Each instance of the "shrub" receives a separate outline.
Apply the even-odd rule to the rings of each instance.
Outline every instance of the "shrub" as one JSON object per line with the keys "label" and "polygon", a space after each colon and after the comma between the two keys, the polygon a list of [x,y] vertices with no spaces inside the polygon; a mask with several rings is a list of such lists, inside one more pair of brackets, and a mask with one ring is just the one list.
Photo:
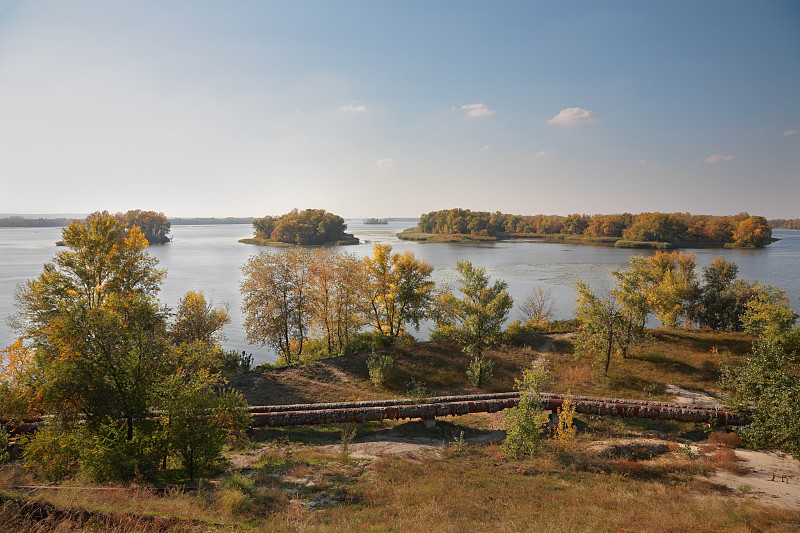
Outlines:
{"label": "shrub", "polygon": [[493,371],[493,361],[476,354],[472,359],[466,371],[467,376],[472,385],[479,388],[487,382],[491,378]]}
{"label": "shrub", "polygon": [[540,389],[548,377],[548,372],[541,363],[537,361],[532,368],[525,371],[522,380],[515,380],[516,388],[520,390],[521,394],[519,403],[517,407],[506,410],[505,424],[507,434],[504,445],[505,453],[509,456],[516,458],[535,453],[538,449],[541,441],[542,432],[541,427],[547,420],[547,414],[543,412],[539,395]]}
{"label": "shrub", "polygon": [[427,397],[428,393],[427,387],[426,383],[422,380],[411,378],[406,383],[406,388],[407,396],[412,399],[419,400]]}
{"label": "shrub", "polygon": [[354,425],[346,424],[341,427],[340,434],[340,459],[342,463],[349,463],[349,445],[355,437],[357,433],[357,427]]}
{"label": "shrub", "polygon": [[376,354],[373,349],[371,356],[367,360],[367,365],[370,379],[374,386],[378,387],[382,386],[392,378],[394,361],[391,355],[387,354],[381,355]]}
{"label": "shrub", "polygon": [[78,473],[81,447],[82,443],[77,431],[54,424],[39,429],[30,437],[24,447],[23,456],[25,467],[50,482],[59,482]]}
{"label": "shrub", "polygon": [[217,497],[218,503],[223,513],[232,516],[239,515],[248,511],[254,506],[256,493],[254,481],[238,473],[232,473],[222,481]]}
{"label": "shrub", "polygon": [[131,440],[126,439],[126,428],[112,420],[91,432],[85,431],[81,436],[80,467],[83,476],[100,483],[114,481],[130,482],[138,475],[150,480],[154,479],[158,468],[159,459],[163,457],[165,440],[162,433],[155,428],[147,428],[151,431],[137,431]]}
{"label": "shrub", "polygon": [[576,435],[576,429],[574,425],[575,406],[570,397],[565,395],[562,406],[557,411],[558,419],[558,423],[555,429],[556,444],[560,450],[565,451],[572,448],[574,444]]}
{"label": "shrub", "polygon": [[0,464],[6,462],[10,457],[8,452],[9,442],[9,434],[4,427],[0,426]]}

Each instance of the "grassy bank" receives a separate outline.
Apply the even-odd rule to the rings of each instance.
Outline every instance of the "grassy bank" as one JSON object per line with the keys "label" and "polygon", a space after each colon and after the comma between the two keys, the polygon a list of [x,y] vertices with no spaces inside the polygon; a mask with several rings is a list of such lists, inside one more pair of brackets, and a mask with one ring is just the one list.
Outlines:
{"label": "grassy bank", "polygon": [[748,248],[735,246],[731,243],[683,241],[669,242],[634,241],[627,240],[616,237],[597,237],[586,235],[563,234],[523,233],[501,233],[496,236],[465,234],[441,234],[425,233],[414,227],[405,230],[397,234],[399,239],[427,243],[476,243],[521,240],[532,240],[544,242],[579,244],[599,246],[611,246],[619,248],[665,250],[683,248]]}
{"label": "grassy bank", "polygon": [[[240,239],[238,242],[246,244],[261,246],[294,246],[294,244],[270,239],[262,239],[254,237],[252,238],[248,238]],[[348,239],[325,243],[315,246],[328,246],[332,245],[336,246],[351,245],[356,245],[360,242],[358,238],[354,237]]]}

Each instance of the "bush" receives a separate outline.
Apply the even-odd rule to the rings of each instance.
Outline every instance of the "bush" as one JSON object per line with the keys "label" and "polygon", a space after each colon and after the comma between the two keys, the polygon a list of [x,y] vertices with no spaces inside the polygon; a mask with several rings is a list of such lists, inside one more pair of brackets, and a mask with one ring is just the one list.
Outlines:
{"label": "bush", "polygon": [[367,365],[370,379],[375,387],[381,387],[392,378],[394,361],[391,355],[387,354],[381,355],[376,354],[373,349],[372,355],[367,360]]}
{"label": "bush", "polygon": [[6,462],[11,457],[8,451],[9,445],[9,433],[4,427],[0,426],[0,464]]}
{"label": "bush", "polygon": [[[126,437],[126,427],[112,421],[91,432],[84,432],[81,439],[80,466],[81,473],[93,481],[98,482],[118,481],[131,482],[139,471],[141,436],[141,432],[136,432],[134,439],[129,441]],[[152,477],[157,469],[159,455],[157,453],[150,456],[149,466],[143,465],[146,477]]]}
{"label": "bush", "polygon": [[377,331],[372,331],[368,332],[361,332],[351,338],[341,350],[342,354],[350,354],[378,350],[392,346],[396,338]]}
{"label": "bush", "polygon": [[557,410],[558,419],[558,423],[555,429],[555,437],[558,448],[564,452],[572,448],[575,442],[576,434],[576,428],[574,425],[574,417],[576,408],[571,398],[566,396],[561,407]]}
{"label": "bush", "polygon": [[541,363],[536,363],[532,368],[523,372],[523,380],[515,380],[516,386],[521,392],[520,400],[517,407],[506,410],[505,424],[507,434],[504,444],[505,453],[511,457],[517,458],[535,453],[540,447],[542,432],[541,426],[547,421],[547,414],[543,412],[539,395],[540,389],[548,377],[548,373]]}
{"label": "bush", "polygon": [[467,376],[472,385],[478,388],[482,387],[491,378],[493,371],[493,362],[489,359],[477,355],[472,358],[466,372]]}
{"label": "bush", "polygon": [[222,481],[217,497],[218,503],[223,513],[232,516],[239,515],[248,511],[254,507],[256,494],[255,485],[252,480],[238,473],[232,473]]}
{"label": "bush", "polygon": [[79,470],[80,453],[82,446],[82,440],[76,430],[53,424],[39,429],[28,439],[23,451],[23,458],[27,469],[32,471],[44,479],[51,482],[58,482],[75,475]]}

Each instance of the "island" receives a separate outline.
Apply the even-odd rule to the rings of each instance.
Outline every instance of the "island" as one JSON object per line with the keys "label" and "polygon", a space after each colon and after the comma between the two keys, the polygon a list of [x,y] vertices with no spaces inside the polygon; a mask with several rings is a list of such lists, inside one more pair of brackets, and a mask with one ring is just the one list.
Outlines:
{"label": "island", "polygon": [[388,224],[388,220],[384,218],[367,218],[363,220],[364,225],[365,224],[371,224],[369,225],[378,224],[384,224],[382,225]]}
{"label": "island", "polygon": [[344,232],[347,228],[343,218],[339,216],[321,209],[309,209],[301,211],[294,209],[289,213],[279,216],[267,216],[252,220],[255,231],[254,238],[242,239],[238,241],[246,244],[263,245],[287,245],[291,244],[308,245],[345,245],[358,244],[359,240],[351,234]]}
{"label": "island", "polygon": [[773,241],[770,225],[766,218],[745,213],[729,216],[707,215],[694,215],[687,213],[663,213],[657,212],[634,214],[627,213],[602,215],[571,214],[567,216],[541,214],[526,216],[454,208],[422,214],[417,226],[397,234],[400,239],[422,242],[489,242],[514,239],[538,239],[549,241],[612,246],[624,248],[642,248],[665,249],[688,247],[760,248]]}

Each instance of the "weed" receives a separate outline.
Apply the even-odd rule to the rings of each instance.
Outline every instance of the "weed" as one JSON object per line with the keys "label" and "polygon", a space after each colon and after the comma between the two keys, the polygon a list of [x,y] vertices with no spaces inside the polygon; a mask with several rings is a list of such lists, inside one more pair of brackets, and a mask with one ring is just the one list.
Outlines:
{"label": "weed", "polygon": [[462,429],[457,435],[453,434],[453,439],[450,443],[450,450],[452,454],[459,456],[463,454],[467,450],[467,445],[464,439],[464,432]]}
{"label": "weed", "polygon": [[357,427],[354,425],[342,425],[340,432],[340,461],[345,464],[349,462],[349,445],[357,434]]}

